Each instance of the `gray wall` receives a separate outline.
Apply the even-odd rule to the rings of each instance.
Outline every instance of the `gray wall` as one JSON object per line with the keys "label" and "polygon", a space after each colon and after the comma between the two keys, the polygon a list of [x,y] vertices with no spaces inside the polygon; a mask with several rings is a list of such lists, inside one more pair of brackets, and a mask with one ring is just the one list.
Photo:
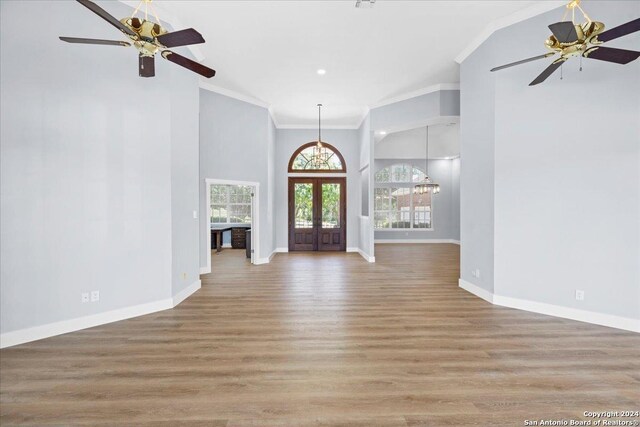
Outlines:
{"label": "gray wall", "polygon": [[178,69],[173,72],[171,84],[165,88],[170,91],[171,131],[171,171],[172,269],[172,291],[174,295],[199,279],[199,232],[198,219],[194,217],[194,212],[198,213],[199,205],[199,91],[197,75]]}
{"label": "gray wall", "polygon": [[[593,60],[583,60],[583,72],[578,71],[578,61],[574,59],[564,65],[564,80],[557,74],[535,87],[526,86],[550,61],[539,61],[490,75],[487,70],[493,66],[540,53],[539,41],[547,36],[546,25],[559,17],[560,9],[499,31],[481,48],[499,45],[492,56],[483,56],[480,50],[462,64],[462,125],[462,152],[463,274],[477,263],[468,249],[470,245],[481,245],[494,253],[495,274],[494,291],[499,295],[632,318],[640,319],[640,96],[640,60],[624,66]],[[589,2],[587,12],[611,28],[640,15],[640,2]],[[482,235],[469,233],[470,228],[484,226],[485,219],[471,215],[470,210],[489,205],[490,188],[495,188],[494,219],[495,246],[491,249]],[[638,50],[640,33],[610,42],[613,47]],[[585,301],[575,301],[575,289],[585,290]],[[482,193],[475,199],[470,187],[476,187],[483,183]],[[473,101],[479,97],[489,97],[490,105]],[[475,132],[470,132],[469,124],[475,124]],[[475,149],[480,140],[484,149]],[[493,121],[487,110],[494,110]],[[510,52],[520,52],[516,58]]]}
{"label": "gray wall", "polygon": [[[268,110],[257,106],[206,90],[200,89],[200,228],[201,232],[200,247],[200,267],[206,267],[209,254],[206,238],[209,228],[208,210],[206,206],[206,191],[205,178],[256,182],[260,183],[259,219],[260,246],[257,252],[258,259],[268,257],[273,250],[272,227],[269,218],[269,198],[274,196],[269,191],[269,174],[270,120]],[[211,261],[215,264],[215,259]]]}
{"label": "gray wall", "polygon": [[[288,248],[288,163],[295,150],[305,143],[317,140],[317,129],[311,129],[297,130],[279,129],[276,132],[275,181],[275,212],[276,248]],[[347,247],[358,247],[359,235],[358,217],[361,211],[360,198],[360,174],[358,166],[360,156],[358,134],[356,130],[329,130],[322,131],[322,140],[337,148],[345,159],[347,170]]]}
{"label": "gray wall", "polygon": [[[117,38],[122,36],[75,2],[9,2],[1,2],[1,142],[0,283],[2,333],[169,298],[197,277],[197,258],[189,259],[189,250],[197,246],[198,235],[191,234],[192,221],[194,181],[192,174],[182,175],[187,169],[194,168],[194,113],[197,102],[196,80],[190,73],[165,61],[157,61],[157,77],[143,80],[137,76],[137,55],[133,49],[63,44],[57,35],[85,35],[97,38]],[[108,4],[109,11],[120,17],[131,13],[131,8],[115,2]],[[81,303],[81,293],[100,290],[100,302]],[[24,37],[24,22],[38,29],[38,37]],[[187,281],[177,280],[172,270],[189,275]],[[171,213],[178,204],[184,207]],[[184,150],[180,157],[171,156]]]}
{"label": "gray wall", "polygon": [[458,116],[460,109],[460,91],[456,90],[446,90],[433,92],[391,104],[372,109],[370,113],[372,130],[385,130],[388,132],[401,130],[412,129],[429,124],[431,119],[442,116]]}
{"label": "gray wall", "polygon": [[[445,239],[459,240],[459,190],[455,187],[454,182],[458,185],[459,177],[454,177],[454,172],[459,174],[459,167],[453,166],[460,161],[456,160],[429,160],[429,174],[434,181],[440,185],[441,193],[432,196],[433,217],[433,230],[412,229],[406,230],[375,230],[375,241],[402,239],[439,240]],[[413,165],[424,171],[424,159],[374,159],[374,175],[383,168],[395,164],[404,163]]]}
{"label": "gray wall", "polygon": [[[495,60],[493,56],[497,47],[492,37],[470,55],[460,66],[460,97],[461,101],[460,144],[460,234],[461,245],[460,258],[460,275],[462,279],[481,287],[493,293],[494,273],[493,243],[494,237],[494,78],[499,74],[492,74],[486,71],[494,66]],[[472,277],[472,270],[480,270],[480,277]],[[527,37],[535,37],[529,33]]]}

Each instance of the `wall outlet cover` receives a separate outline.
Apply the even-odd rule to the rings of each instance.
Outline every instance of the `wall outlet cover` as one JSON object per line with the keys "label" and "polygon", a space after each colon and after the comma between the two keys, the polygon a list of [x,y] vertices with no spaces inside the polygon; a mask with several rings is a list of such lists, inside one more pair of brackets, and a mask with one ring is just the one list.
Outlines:
{"label": "wall outlet cover", "polygon": [[100,297],[100,295],[99,291],[92,291],[91,294],[91,302],[95,302],[99,301]]}
{"label": "wall outlet cover", "polygon": [[89,302],[90,300],[89,293],[88,293],[84,292],[86,293],[81,293],[81,302],[84,303]]}
{"label": "wall outlet cover", "polygon": [[583,301],[584,299],[585,294],[583,290],[576,290],[575,293],[575,299],[579,301]]}

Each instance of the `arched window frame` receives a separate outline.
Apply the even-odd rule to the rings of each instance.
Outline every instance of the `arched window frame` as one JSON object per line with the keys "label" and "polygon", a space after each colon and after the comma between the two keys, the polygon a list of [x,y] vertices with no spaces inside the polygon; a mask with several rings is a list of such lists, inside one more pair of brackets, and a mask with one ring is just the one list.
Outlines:
{"label": "arched window frame", "polygon": [[342,168],[340,169],[293,169],[294,162],[298,155],[304,150],[317,144],[318,142],[314,141],[305,144],[299,147],[293,154],[290,159],[288,166],[288,172],[291,173],[346,173],[346,163],[341,153],[332,145],[322,141],[322,145],[331,151],[337,156],[340,161]]}

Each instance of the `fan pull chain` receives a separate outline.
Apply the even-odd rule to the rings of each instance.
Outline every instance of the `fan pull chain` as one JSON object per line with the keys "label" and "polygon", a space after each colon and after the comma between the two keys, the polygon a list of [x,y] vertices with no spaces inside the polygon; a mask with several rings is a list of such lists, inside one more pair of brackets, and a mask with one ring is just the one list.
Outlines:
{"label": "fan pull chain", "polygon": [[561,71],[560,78],[560,80],[563,80],[563,63],[560,67]]}
{"label": "fan pull chain", "polygon": [[582,69],[582,54],[580,57],[580,66],[579,71],[582,71],[583,67]]}

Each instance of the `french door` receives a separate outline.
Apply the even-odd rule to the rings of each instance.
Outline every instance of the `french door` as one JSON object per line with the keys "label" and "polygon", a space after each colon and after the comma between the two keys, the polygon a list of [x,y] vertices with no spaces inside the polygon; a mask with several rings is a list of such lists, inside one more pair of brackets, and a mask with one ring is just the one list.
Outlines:
{"label": "french door", "polygon": [[346,251],[346,183],[345,178],[324,178],[303,177],[299,178],[289,178],[289,251]]}

